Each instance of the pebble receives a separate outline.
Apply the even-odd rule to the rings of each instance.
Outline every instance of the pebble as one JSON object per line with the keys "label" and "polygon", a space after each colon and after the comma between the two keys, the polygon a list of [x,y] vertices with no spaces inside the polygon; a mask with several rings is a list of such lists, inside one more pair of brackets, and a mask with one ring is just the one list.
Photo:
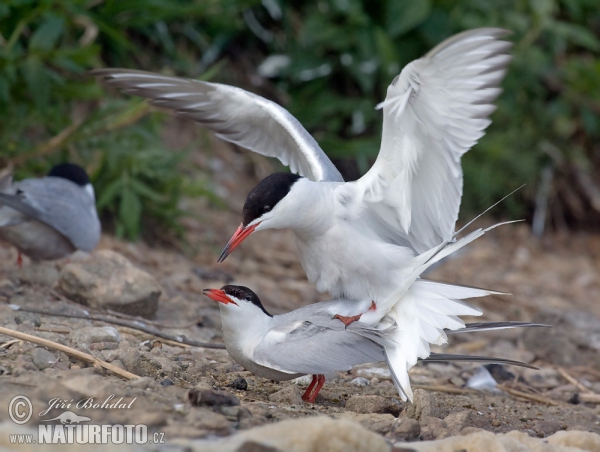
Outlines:
{"label": "pebble", "polygon": [[84,345],[89,347],[91,343],[99,343],[106,342],[119,343],[121,340],[119,333],[114,327],[108,326],[102,327],[85,327],[74,330],[69,335],[72,342],[77,345]]}
{"label": "pebble", "polygon": [[354,378],[350,383],[355,386],[364,387],[362,386],[367,386],[371,385],[371,381],[369,379],[362,377],[356,377],[358,378]]}
{"label": "pebble", "polygon": [[17,277],[21,283],[42,286],[51,287],[55,284],[59,277],[59,272],[55,264],[51,262],[33,262],[29,265],[25,266],[17,272]]}
{"label": "pebble", "polygon": [[73,301],[96,308],[106,310],[112,310],[135,316],[140,316],[151,319],[155,317],[162,289],[154,277],[148,273],[135,267],[123,256],[111,250],[100,250],[84,260],[67,264],[63,268],[56,286],[57,290]]}
{"label": "pebble", "polygon": [[234,395],[221,391],[199,388],[193,388],[188,391],[188,399],[193,406],[235,406],[240,404],[239,399]]}
{"label": "pebble", "polygon": [[246,380],[242,377],[238,377],[232,382],[231,387],[237,390],[239,390],[246,391],[248,388],[248,384]]}
{"label": "pebble", "polygon": [[444,418],[444,421],[447,425],[448,430],[451,434],[456,435],[466,427],[471,425],[474,421],[474,412],[470,410],[466,410],[462,411],[456,412],[450,414]]}
{"label": "pebble", "polygon": [[435,413],[434,404],[432,395],[426,391],[421,389],[417,389],[414,391],[413,404],[408,404],[403,413],[403,417],[407,417],[413,419],[420,420],[424,417],[432,416]]}
{"label": "pebble", "polygon": [[42,322],[40,317],[38,314],[27,312],[16,312],[18,313],[14,316],[14,320],[17,325],[25,323],[29,323],[36,327],[40,327]]}
{"label": "pebble", "polygon": [[37,368],[41,370],[52,367],[56,363],[58,359],[53,353],[49,351],[44,348],[38,348],[33,349],[32,353],[32,359],[33,363]]}
{"label": "pebble", "polygon": [[293,405],[300,406],[304,403],[301,397],[301,391],[297,385],[288,385],[282,389],[272,394],[268,397],[271,402],[283,403]]}
{"label": "pebble", "polygon": [[372,413],[368,414],[362,414],[350,412],[344,412],[335,416],[336,418],[350,420],[358,423],[369,430],[383,435],[389,433],[394,428],[398,421],[393,415],[389,414]]}
{"label": "pebble", "polygon": [[414,419],[405,418],[400,420],[393,428],[391,434],[393,438],[397,441],[413,441],[418,439],[421,433],[421,427],[418,421]]}
{"label": "pebble", "polygon": [[346,403],[345,408],[350,411],[363,414],[372,413],[389,413],[397,417],[402,409],[400,404],[387,398],[376,395],[354,395]]}
{"label": "pebble", "polygon": [[532,429],[538,437],[544,438],[553,434],[560,430],[562,430],[567,426],[563,426],[563,424],[557,421],[551,420],[535,420],[532,425]]}
{"label": "pebble", "polygon": [[425,441],[429,441],[435,439],[439,439],[444,438],[450,435],[447,424],[444,420],[435,417],[429,416],[423,416],[420,421],[421,429],[421,439]]}

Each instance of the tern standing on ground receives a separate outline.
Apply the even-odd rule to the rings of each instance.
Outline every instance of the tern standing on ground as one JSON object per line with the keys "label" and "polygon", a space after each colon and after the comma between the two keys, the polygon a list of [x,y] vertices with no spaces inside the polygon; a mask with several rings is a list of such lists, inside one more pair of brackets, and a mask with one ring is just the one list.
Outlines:
{"label": "tern standing on ground", "polygon": [[21,252],[34,260],[51,260],[63,258],[78,250],[92,251],[100,240],[101,227],[96,208],[94,191],[86,171],[78,165],[67,163],[53,167],[47,177],[26,179],[13,183],[11,174],[0,179],[0,238],[14,245],[19,251],[18,263],[21,267]]}

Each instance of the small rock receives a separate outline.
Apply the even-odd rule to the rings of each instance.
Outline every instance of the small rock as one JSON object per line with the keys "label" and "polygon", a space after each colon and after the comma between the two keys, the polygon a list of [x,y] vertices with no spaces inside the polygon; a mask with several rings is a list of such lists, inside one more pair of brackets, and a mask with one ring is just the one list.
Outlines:
{"label": "small rock", "polygon": [[54,263],[48,262],[33,262],[29,265],[24,267],[17,272],[17,277],[22,284],[27,284],[50,287],[55,284],[59,277],[59,272]]}
{"label": "small rock", "polygon": [[248,418],[252,416],[251,412],[247,408],[240,406],[220,406],[219,411],[229,420],[234,422],[238,422],[243,419]]}
{"label": "small rock", "polygon": [[248,387],[247,381],[242,377],[238,377],[232,382],[231,387],[237,390],[239,390],[246,391]]}
{"label": "small rock", "polygon": [[312,376],[310,375],[304,375],[302,376],[291,380],[294,384],[301,385],[308,385],[310,384],[312,380]]}
{"label": "small rock", "polygon": [[109,250],[100,250],[86,260],[67,264],[62,270],[57,285],[57,289],[69,298],[79,303],[100,309],[112,310],[132,315],[137,315],[151,319],[155,317],[159,298],[162,290],[155,278],[148,273],[133,266],[124,256]]}
{"label": "small rock", "polygon": [[544,438],[553,434],[560,430],[564,429],[562,423],[552,420],[535,420],[532,426],[532,430],[536,433],[538,437]]}
{"label": "small rock", "polygon": [[226,392],[209,389],[205,389],[191,388],[188,393],[188,399],[193,406],[235,406],[240,404],[239,399],[235,396]]}
{"label": "small rock", "polygon": [[432,416],[434,412],[434,406],[433,399],[430,393],[422,389],[417,389],[414,391],[413,404],[409,404],[406,408],[403,413],[403,417],[406,417],[419,420],[424,417]]}
{"label": "small rock", "polygon": [[269,395],[269,401],[273,402],[284,403],[292,405],[302,405],[303,401],[302,401],[300,389],[297,385],[288,385],[281,390]]}
{"label": "small rock", "polygon": [[41,320],[40,316],[34,313],[26,312],[17,312],[14,318],[14,320],[17,325],[22,324],[27,322],[31,324],[35,327],[41,327]]}
{"label": "small rock", "polygon": [[413,419],[405,418],[400,420],[393,428],[392,433],[393,438],[397,441],[413,441],[417,439],[420,435],[421,431],[421,427],[418,421]]}
{"label": "small rock", "polygon": [[421,439],[425,441],[444,438],[450,436],[447,424],[444,420],[435,417],[429,416],[423,416],[421,419]]}
{"label": "small rock", "polygon": [[491,423],[493,427],[498,427],[503,423],[498,419],[493,419]]}
{"label": "small rock", "polygon": [[369,430],[384,435],[392,431],[397,424],[397,420],[392,414],[380,414],[376,413],[366,414],[361,414],[349,412],[345,412],[335,417],[350,420],[358,423]]}
{"label": "small rock", "polygon": [[393,401],[381,396],[375,395],[354,395],[346,403],[345,408],[350,411],[363,414],[374,413],[388,413],[397,417],[402,409],[399,403]]}
{"label": "small rock", "polygon": [[162,380],[160,383],[161,386],[170,386],[174,385],[173,381],[167,378],[167,379]]}
{"label": "small rock", "polygon": [[444,420],[450,433],[455,435],[462,431],[465,427],[469,426],[473,423],[474,419],[474,413],[470,410],[465,410],[458,412],[452,413],[445,417]]}
{"label": "small rock", "polygon": [[32,359],[33,363],[37,368],[41,370],[52,367],[56,362],[58,360],[56,356],[51,352],[43,348],[35,348],[32,352]]}
{"label": "small rock", "polygon": [[118,358],[114,361],[120,361],[123,365],[126,370],[135,374],[141,374],[141,353],[137,349],[130,347],[126,347],[128,348],[119,349],[118,354]]}
{"label": "small rock", "polygon": [[461,429],[460,435],[463,436],[469,435],[473,433],[482,432],[486,432],[486,430],[476,427],[468,426],[470,427],[465,427],[462,431]]}
{"label": "small rock", "polygon": [[104,327],[85,327],[72,331],[69,336],[72,342],[76,345],[91,350],[90,345],[94,343],[110,342],[115,343],[119,343],[121,340],[119,333],[114,327],[106,326]]}
{"label": "small rock", "polygon": [[354,378],[350,383],[350,384],[361,387],[363,386],[367,386],[371,385],[371,381],[369,379],[361,377],[356,377],[358,378]]}

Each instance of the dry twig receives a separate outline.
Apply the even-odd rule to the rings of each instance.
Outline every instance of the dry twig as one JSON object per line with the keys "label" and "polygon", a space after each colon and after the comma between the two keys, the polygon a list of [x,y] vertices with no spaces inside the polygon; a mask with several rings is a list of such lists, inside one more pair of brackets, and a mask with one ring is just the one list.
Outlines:
{"label": "dry twig", "polygon": [[104,361],[96,358],[88,354],[67,346],[45,339],[25,333],[20,332],[6,328],[0,326],[0,333],[9,336],[14,337],[20,340],[26,341],[49,348],[60,351],[77,358],[108,370],[120,376],[130,380],[134,380],[140,378],[139,376]]}
{"label": "dry twig", "polygon": [[573,377],[569,374],[567,372],[564,368],[558,367],[557,366],[557,370],[563,378],[564,378],[569,382],[575,386],[581,391],[585,393],[593,393],[593,391],[583,385]]}
{"label": "dry twig", "polygon": [[548,398],[539,395],[531,394],[521,391],[512,388],[506,385],[500,384],[496,386],[503,391],[512,395],[545,404],[554,406],[558,406],[558,403]]}

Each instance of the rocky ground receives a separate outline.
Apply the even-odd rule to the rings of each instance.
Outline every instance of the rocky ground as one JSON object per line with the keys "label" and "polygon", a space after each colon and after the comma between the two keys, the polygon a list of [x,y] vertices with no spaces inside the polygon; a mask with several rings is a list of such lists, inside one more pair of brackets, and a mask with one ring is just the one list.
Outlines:
{"label": "rocky ground", "polygon": [[[483,287],[513,293],[475,301],[484,311],[483,320],[530,320],[553,324],[553,329],[512,330],[453,336],[443,351],[513,358],[537,366],[539,370],[495,366],[490,369],[499,386],[491,392],[481,392],[466,386],[478,366],[470,363],[417,365],[410,373],[415,390],[415,404],[401,403],[384,364],[362,365],[327,382],[313,406],[300,399],[308,379],[280,383],[257,378],[232,361],[224,349],[200,347],[197,343],[222,344],[217,304],[201,295],[202,289],[232,282],[252,287],[270,312],[279,313],[327,298],[306,282],[288,231],[257,233],[221,265],[216,264],[218,253],[237,226],[244,195],[258,179],[272,170],[268,163],[226,149],[219,158],[198,153],[195,164],[215,171],[216,190],[228,203],[228,209],[211,207],[205,200],[186,200],[186,207],[194,215],[186,220],[187,244],[175,248],[126,243],[105,235],[92,257],[75,255],[68,261],[33,265],[27,261],[22,270],[16,269],[16,250],[0,244],[0,326],[51,341],[45,347],[7,335],[0,335],[0,443],[7,447],[9,434],[22,432],[70,410],[99,424],[146,424],[151,432],[164,432],[165,446],[142,446],[173,450],[389,450],[394,443],[397,450],[479,450],[475,444],[493,444],[522,444],[522,450],[560,450],[567,445],[585,450],[600,450],[600,380],[600,278],[600,235],[549,235],[540,241],[532,237],[526,225],[510,225],[495,230],[456,256],[446,261],[426,275],[431,279]],[[25,426],[15,426],[6,409],[16,395],[26,395],[33,404],[33,416]],[[120,374],[53,348],[57,342],[129,372]],[[122,397],[121,407],[76,407],[77,403],[115,403]],[[428,443],[445,438],[445,443]]]}

